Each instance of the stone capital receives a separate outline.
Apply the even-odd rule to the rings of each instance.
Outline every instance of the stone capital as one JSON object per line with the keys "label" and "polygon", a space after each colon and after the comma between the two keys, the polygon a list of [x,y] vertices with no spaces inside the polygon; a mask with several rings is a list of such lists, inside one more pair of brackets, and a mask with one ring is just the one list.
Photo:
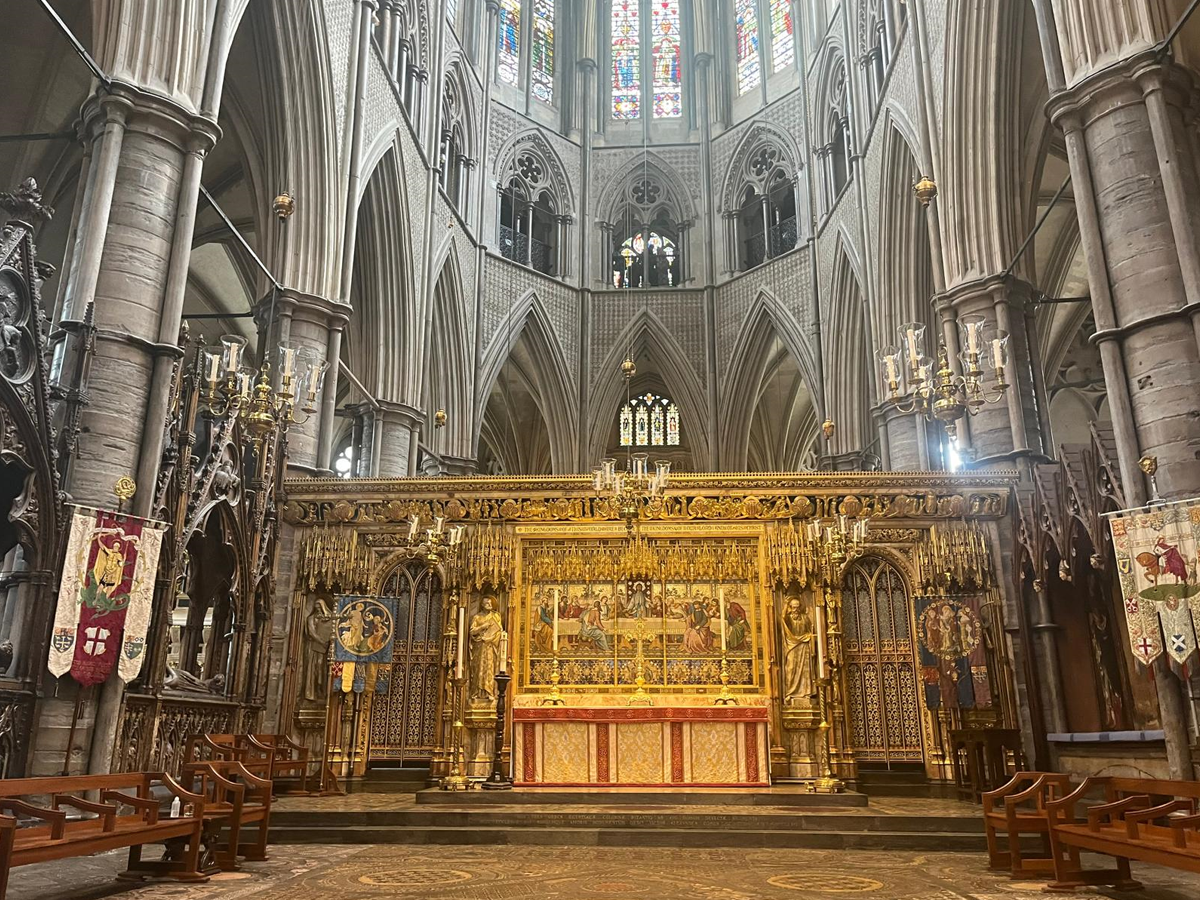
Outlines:
{"label": "stone capital", "polygon": [[985,304],[990,308],[1000,301],[1023,312],[1037,294],[1037,289],[1023,279],[1001,273],[957,284],[933,298],[933,308],[940,313],[951,311],[957,313],[978,311],[974,308]]}
{"label": "stone capital", "polygon": [[263,296],[255,306],[255,320],[260,326],[265,325],[271,315],[273,302],[276,316],[288,316],[297,321],[306,321],[330,329],[343,329],[349,323],[352,310],[349,305],[337,301],[285,287],[277,291],[273,297],[270,292]]}
{"label": "stone capital", "polygon": [[214,120],[194,113],[174,101],[131,84],[117,81],[100,88],[85,102],[81,111],[81,134],[92,139],[97,138],[110,123],[118,123],[129,129],[135,128],[149,132],[177,146],[181,152],[207,154],[221,137],[223,131]]}
{"label": "stone capital", "polygon": [[425,422],[426,416],[424,411],[408,404],[394,401],[379,400],[375,411],[381,421],[390,424],[398,424],[415,430]]}
{"label": "stone capital", "polygon": [[1149,90],[1160,89],[1169,92],[1175,105],[1185,108],[1191,106],[1191,99],[1200,89],[1200,79],[1190,70],[1169,59],[1162,59],[1155,49],[1149,49],[1099,70],[1075,84],[1056,93],[1047,101],[1046,112],[1052,122],[1065,130],[1070,126],[1078,127],[1086,125],[1089,120],[1110,110],[1141,99]]}

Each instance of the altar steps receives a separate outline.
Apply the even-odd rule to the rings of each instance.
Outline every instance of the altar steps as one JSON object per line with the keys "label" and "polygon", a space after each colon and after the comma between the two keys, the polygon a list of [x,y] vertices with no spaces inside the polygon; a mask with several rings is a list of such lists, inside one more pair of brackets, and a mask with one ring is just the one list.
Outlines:
{"label": "altar steps", "polygon": [[412,794],[428,787],[430,783],[430,771],[428,767],[394,766],[396,767],[372,767],[363,778],[347,779],[343,782],[343,788],[349,793],[369,793]]}
{"label": "altar steps", "polygon": [[541,809],[531,806],[489,805],[482,808],[435,806],[391,810],[349,811],[277,811],[272,817],[271,842],[283,844],[328,843],[434,844],[463,845],[488,844],[515,845],[857,849],[923,851],[981,851],[986,848],[979,815],[894,815],[824,809],[703,807],[690,810],[676,806],[622,807],[594,805],[589,809]]}
{"label": "altar steps", "polygon": [[930,781],[922,763],[894,763],[889,767],[886,763],[859,762],[857,788],[866,794],[876,797],[916,797],[933,798],[958,796],[954,786]]}

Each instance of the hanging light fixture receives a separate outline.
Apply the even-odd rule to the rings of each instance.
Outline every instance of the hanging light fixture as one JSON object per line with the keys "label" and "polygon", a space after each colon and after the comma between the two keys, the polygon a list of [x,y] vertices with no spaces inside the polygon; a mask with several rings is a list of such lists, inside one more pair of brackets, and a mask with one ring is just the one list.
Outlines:
{"label": "hanging light fixture", "polygon": [[[1009,336],[1001,331],[988,343],[983,338],[984,318],[980,316],[965,316],[958,321],[965,349],[958,355],[964,368],[961,376],[950,368],[949,355],[944,340],[939,341],[937,363],[926,355],[925,342],[926,325],[915,322],[904,325],[899,329],[900,346],[886,346],[878,354],[880,375],[884,384],[887,400],[903,413],[914,413],[941,423],[952,440],[956,437],[956,422],[968,415],[976,415],[986,404],[999,402],[1008,392]],[[987,369],[992,371],[994,386],[987,385]]]}

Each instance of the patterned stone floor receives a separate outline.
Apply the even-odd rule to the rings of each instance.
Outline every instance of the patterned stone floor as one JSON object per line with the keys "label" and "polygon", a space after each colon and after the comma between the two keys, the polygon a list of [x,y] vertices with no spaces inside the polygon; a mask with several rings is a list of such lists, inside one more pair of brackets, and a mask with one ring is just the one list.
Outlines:
{"label": "patterned stone floor", "polygon": [[[651,900],[993,900],[1017,900],[1042,896],[1040,883],[1018,883],[985,871],[983,857],[971,854],[926,854],[807,851],[663,850],[531,847],[277,846],[270,862],[248,865],[243,872],[220,876],[205,885],[127,885],[112,879],[124,856],[118,853],[14,870],[8,900],[98,900],[109,897],[131,900],[378,900],[389,898],[420,900],[587,900],[591,898],[647,898]],[[1200,878],[1153,867],[1134,867],[1147,889],[1133,894],[1110,892],[1072,894],[1076,900],[1115,898],[1122,900],[1196,900],[1200,895]]]}

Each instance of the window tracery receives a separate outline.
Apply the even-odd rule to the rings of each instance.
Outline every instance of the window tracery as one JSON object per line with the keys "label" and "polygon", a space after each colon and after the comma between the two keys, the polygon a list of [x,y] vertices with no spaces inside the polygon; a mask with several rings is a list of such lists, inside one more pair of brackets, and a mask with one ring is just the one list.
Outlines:
{"label": "window tracery", "polygon": [[570,222],[561,171],[542,141],[535,135],[518,142],[498,180],[500,195],[498,233],[499,248],[502,256],[551,276],[564,276],[566,269],[566,230]]}
{"label": "window tracery", "polygon": [[823,163],[822,181],[824,194],[823,211],[829,213],[849,182],[850,139],[848,109],[846,91],[846,68],[844,60],[839,58],[833,62],[831,75],[826,86],[825,114],[827,142],[818,153]]}
{"label": "window tracery", "polygon": [[677,0],[610,0],[609,36],[612,42],[610,115],[616,121],[631,121],[640,119],[645,108],[652,119],[677,119],[683,116],[683,32],[681,3]]}
{"label": "window tracery", "polygon": [[613,208],[613,221],[603,226],[605,233],[611,237],[608,280],[616,288],[677,287],[684,279],[684,242],[687,226],[683,220],[682,203],[655,167],[643,166],[636,169],[624,184]]}
{"label": "window tracery", "polygon": [[442,99],[442,130],[439,151],[439,185],[454,207],[461,212],[467,207],[470,183],[469,172],[474,163],[467,142],[467,123],[469,119],[464,107],[464,93],[461,86],[461,73],[456,62],[450,65],[444,84]]}
{"label": "window tracery", "polygon": [[618,416],[620,447],[677,447],[680,443],[680,416],[678,406],[667,397],[651,392],[647,392],[634,397],[621,407]]}
{"label": "window tracery", "polygon": [[797,197],[798,171],[792,153],[787,149],[783,136],[774,130],[760,125],[750,132],[735,156],[727,179],[724,200],[727,228],[726,238],[731,251],[729,266],[731,271],[751,269],[794,248],[799,243],[799,225]]}

